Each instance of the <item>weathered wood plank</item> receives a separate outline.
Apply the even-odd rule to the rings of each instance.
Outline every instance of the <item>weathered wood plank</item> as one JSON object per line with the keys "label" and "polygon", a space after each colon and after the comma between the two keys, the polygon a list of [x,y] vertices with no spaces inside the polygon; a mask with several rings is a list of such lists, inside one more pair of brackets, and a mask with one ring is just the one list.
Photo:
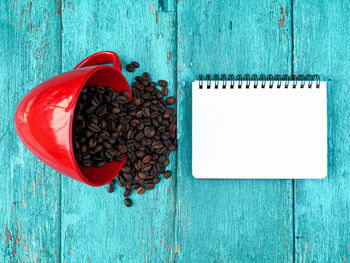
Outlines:
{"label": "weathered wood plank", "polygon": [[28,151],[15,134],[13,123],[13,118],[17,103],[32,87],[46,79],[61,72],[61,42],[60,37],[61,31],[59,11],[59,5],[52,1],[38,0],[34,2],[28,1],[0,1],[0,62],[1,66],[0,83],[0,91],[2,99],[0,105],[0,112],[2,113],[0,129],[0,139],[2,143],[0,150],[0,162],[1,166],[0,175],[0,190],[1,194],[0,205],[0,238],[1,242],[0,251],[0,262],[55,262],[59,260],[60,254],[60,176],[37,159]]}
{"label": "weathered wood plank", "polygon": [[251,73],[291,73],[291,47],[292,37],[291,32],[290,1],[233,1],[183,1],[178,2],[178,79],[179,137],[176,204],[176,257],[179,262],[293,262],[293,223],[292,180],[196,180],[191,175],[191,83],[201,73]]}
{"label": "weathered wood plank", "polygon": [[[131,197],[135,204],[130,208],[126,208],[123,203],[122,189],[118,187],[116,191],[112,194],[107,193],[106,188],[93,188],[63,177],[62,189],[62,262],[162,262],[173,261],[172,255],[174,232],[174,182],[170,180],[162,182],[153,190],[139,196],[134,192]],[[176,49],[175,32],[175,16],[173,2],[169,1],[161,6],[155,1],[105,1],[63,1],[63,71],[69,70],[84,58],[92,53],[103,50],[111,50],[116,52],[120,57],[124,65],[134,60],[140,61],[140,68],[133,74],[124,72],[129,80],[138,73],[149,71],[154,79],[164,79],[169,80],[171,93],[175,95],[174,81],[176,72],[174,54]],[[174,172],[176,156],[172,155],[171,160],[171,168]]]}
{"label": "weathered wood plank", "polygon": [[349,38],[350,34],[349,21],[350,3],[346,1],[298,1],[294,1],[294,40],[295,44],[294,67],[296,72],[305,73],[318,73],[323,80],[332,79],[328,83],[328,147],[328,177],[322,180],[297,180],[295,186],[295,245],[296,253],[295,262],[347,262],[350,258],[350,220],[349,216],[350,206],[350,153],[349,149],[350,135],[350,98],[349,81],[350,63],[348,55],[350,49]]}

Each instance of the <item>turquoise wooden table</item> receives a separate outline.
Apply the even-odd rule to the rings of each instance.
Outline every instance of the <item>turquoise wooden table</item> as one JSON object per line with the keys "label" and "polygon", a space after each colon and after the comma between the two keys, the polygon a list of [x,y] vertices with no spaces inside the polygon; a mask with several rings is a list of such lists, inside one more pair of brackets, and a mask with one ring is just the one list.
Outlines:
{"label": "turquoise wooden table", "polygon": [[[101,1],[8,0],[0,2],[0,77],[1,111],[0,130],[0,192],[0,262],[196,262],[348,262],[350,258],[350,61],[350,2],[341,0],[269,0],[221,1],[211,0],[147,0]],[[120,188],[111,195],[104,188],[92,188],[62,176],[36,159],[23,145],[14,132],[13,117],[17,103],[33,86],[54,75],[71,69],[86,56],[100,50],[112,50],[119,54],[124,65],[134,60],[140,61],[142,71],[149,71],[154,78],[169,80],[171,93],[177,96],[179,149],[171,157],[171,166],[174,176],[142,196],[133,195],[134,205],[130,209],[124,206]],[[323,180],[196,180],[191,175],[191,83],[200,73],[270,73],[274,74],[317,73],[325,80],[330,79],[328,91],[328,144],[329,148],[328,177]],[[130,82],[134,74],[126,73]]]}

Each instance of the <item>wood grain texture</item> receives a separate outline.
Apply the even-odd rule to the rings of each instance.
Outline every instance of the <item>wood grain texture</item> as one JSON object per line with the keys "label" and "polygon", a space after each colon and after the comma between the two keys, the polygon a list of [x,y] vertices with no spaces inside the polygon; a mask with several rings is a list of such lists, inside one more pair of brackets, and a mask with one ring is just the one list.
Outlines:
{"label": "wood grain texture", "polygon": [[[112,195],[107,192],[106,187],[98,188],[92,188],[63,177],[62,186],[62,262],[173,262],[174,218],[174,180],[162,181],[155,189],[140,196],[134,192],[131,197],[134,203],[131,208],[126,208],[123,202],[123,190],[118,186]],[[141,67],[133,73],[123,72],[131,83],[134,76],[147,70],[155,80],[164,79],[169,80],[170,94],[175,94],[175,61],[172,57],[176,49],[175,30],[175,16],[173,2],[160,6],[157,2],[151,1],[99,1],[64,1],[62,6],[63,36],[63,71],[70,70],[81,60],[92,53],[103,50],[111,50],[119,54],[124,66],[134,60],[139,61]],[[175,170],[176,156],[172,155],[170,170]]]}
{"label": "wood grain texture", "polygon": [[[75,0],[32,1],[10,0],[0,2],[0,92],[2,96],[0,128],[0,165],[0,262],[181,262],[348,262],[350,258],[350,163],[349,159],[350,151],[350,91],[347,84],[350,65],[348,60],[350,28],[349,23],[350,3],[340,0],[220,1],[172,0],[81,1]],[[136,74],[149,71],[154,79],[165,79],[169,81],[170,94],[177,96],[179,149],[171,158],[171,169],[176,175],[142,196],[132,195],[134,206],[128,209],[123,205],[122,188],[111,194],[104,188],[93,188],[63,177],[36,159],[23,145],[15,134],[13,126],[13,117],[17,103],[35,85],[52,76],[71,69],[88,55],[101,50],[111,50],[119,54],[123,65],[137,59],[142,67],[134,73],[124,72],[130,82]],[[298,180],[294,182],[290,180],[195,180],[191,174],[191,83],[201,73],[251,73],[293,73],[319,73],[322,79],[332,79],[328,84],[328,144],[329,148],[328,177],[323,180]]]}
{"label": "wood grain texture", "polygon": [[24,147],[15,133],[13,123],[13,118],[17,103],[29,90],[37,84],[61,71],[60,17],[56,14],[58,7],[54,1],[49,3],[39,0],[34,3],[27,1],[0,1],[0,14],[0,63],[1,67],[0,82],[0,91],[1,97],[0,110],[1,114],[0,137],[2,145],[0,149],[0,162],[1,166],[0,175],[0,220],[1,224],[0,233],[0,262],[55,262],[59,260],[60,252],[60,176],[37,159]]}
{"label": "wood grain texture", "polygon": [[350,258],[350,183],[350,152],[349,148],[350,138],[350,97],[349,82],[350,62],[348,58],[350,49],[349,38],[350,34],[349,21],[350,3],[346,1],[303,1],[297,0],[294,4],[294,41],[295,45],[294,66],[296,72],[305,73],[319,73],[322,79],[331,79],[328,84],[328,177],[323,180],[297,180],[295,186],[295,251],[295,262],[348,262]]}
{"label": "wood grain texture", "polygon": [[191,82],[198,78],[198,74],[236,73],[291,73],[291,22],[289,1],[234,1],[184,1],[178,2],[178,109],[179,142],[178,157],[176,207],[176,232],[177,262],[293,262],[292,180],[197,180],[191,176]]}

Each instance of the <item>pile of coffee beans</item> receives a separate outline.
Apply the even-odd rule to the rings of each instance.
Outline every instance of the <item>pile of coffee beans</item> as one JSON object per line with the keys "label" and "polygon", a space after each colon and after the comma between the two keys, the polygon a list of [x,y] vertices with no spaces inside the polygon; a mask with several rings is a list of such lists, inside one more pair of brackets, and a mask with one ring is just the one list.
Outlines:
{"label": "pile of coffee beans", "polygon": [[[157,89],[157,83],[152,81],[149,73],[145,72],[140,76],[135,77],[136,81],[132,83],[132,102],[128,101],[130,94],[126,91],[119,93],[107,87],[99,86],[84,87],[79,97],[75,112],[73,128],[73,137],[76,159],[79,164],[86,167],[102,167],[108,162],[121,161],[126,157],[126,162],[116,179],[112,180],[107,188],[108,192],[113,192],[116,183],[125,189],[123,194],[125,198],[124,203],[127,207],[132,206],[130,197],[132,190],[136,190],[138,194],[142,194],[147,190],[153,189],[155,185],[159,183],[161,173],[165,179],[171,178],[171,172],[165,170],[169,163],[169,154],[177,148],[177,128],[176,109],[169,107],[175,103],[175,99],[172,95],[164,99],[168,94],[167,82],[163,80],[157,81],[162,90]],[[133,70],[139,66],[138,62],[133,62],[126,67]]]}

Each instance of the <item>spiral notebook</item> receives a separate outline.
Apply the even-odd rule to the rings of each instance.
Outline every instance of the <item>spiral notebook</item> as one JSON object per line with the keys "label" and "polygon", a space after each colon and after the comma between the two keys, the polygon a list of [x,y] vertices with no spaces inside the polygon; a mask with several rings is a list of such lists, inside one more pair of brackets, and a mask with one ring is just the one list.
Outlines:
{"label": "spiral notebook", "polygon": [[222,75],[220,79],[217,75],[212,79],[208,74],[205,79],[200,76],[199,80],[192,83],[192,173],[195,178],[239,178],[243,179],[254,178],[268,179],[307,178],[324,178],[327,174],[327,82],[321,81],[318,75],[281,76],[247,75],[228,76]]}

